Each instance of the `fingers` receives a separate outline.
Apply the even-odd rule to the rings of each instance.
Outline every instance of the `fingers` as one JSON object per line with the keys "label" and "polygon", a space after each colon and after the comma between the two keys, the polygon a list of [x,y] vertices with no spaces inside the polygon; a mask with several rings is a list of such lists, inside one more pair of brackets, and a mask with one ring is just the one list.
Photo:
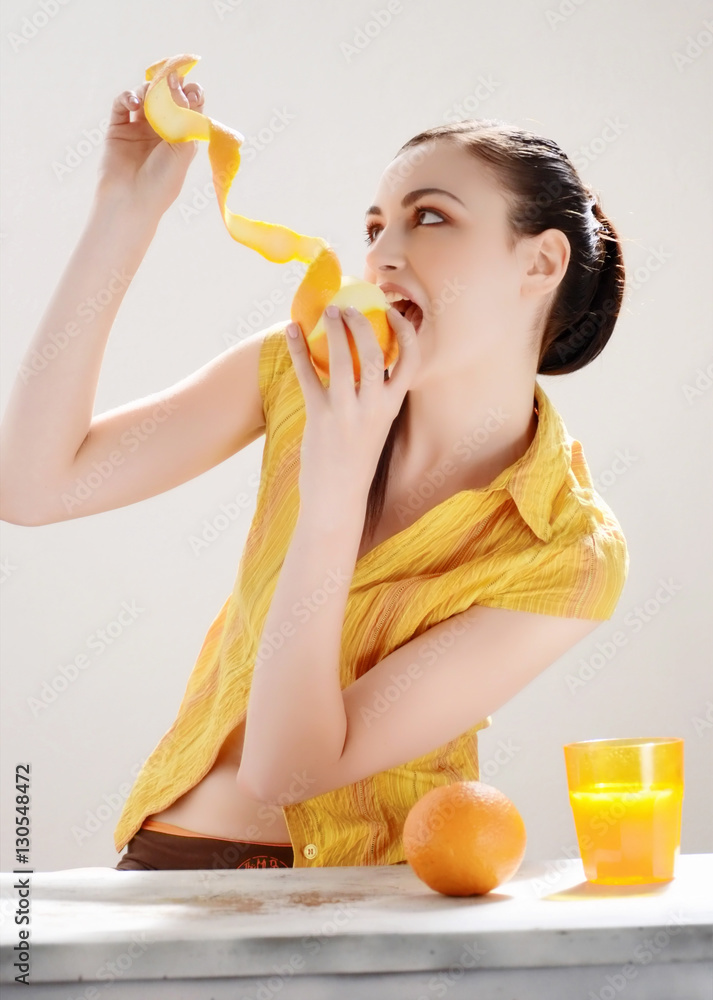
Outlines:
{"label": "fingers", "polygon": [[359,396],[372,397],[381,391],[384,381],[385,360],[383,350],[377,338],[373,327],[369,320],[358,310],[348,307],[344,312],[345,323],[352,334],[358,351],[360,365]]}
{"label": "fingers", "polygon": [[115,98],[112,105],[109,124],[113,126],[130,123],[130,116],[132,111],[137,109],[139,105],[131,102],[131,97],[137,97],[134,91],[125,90]]}
{"label": "fingers", "polygon": [[387,312],[387,321],[396,334],[399,348],[399,353],[391,376],[386,385],[390,387],[388,391],[398,395],[405,393],[421,361],[420,348],[418,341],[418,336],[412,323],[407,320],[394,308],[390,307]]}
{"label": "fingers", "polygon": [[[112,105],[110,116],[110,126],[128,124],[132,121],[130,113],[134,113],[133,122],[146,120],[144,109],[144,99],[151,81],[144,81],[141,86],[133,90],[126,90],[116,97]],[[169,83],[174,100],[181,106],[201,111],[204,105],[204,90],[197,82],[191,82],[182,88],[183,78],[177,79],[175,88]]]}
{"label": "fingers", "polygon": [[131,122],[131,112],[135,114],[134,121],[145,120],[143,103],[146,91],[149,85],[148,81],[133,90],[126,90],[116,97],[112,106],[110,118],[110,125],[116,125],[127,124]]}
{"label": "fingers", "polygon": [[337,306],[330,305],[324,310],[323,317],[325,329],[327,333],[329,373],[330,388],[338,386],[342,388],[354,387],[354,367],[351,350],[340,311]]}
{"label": "fingers", "polygon": [[[417,335],[413,325],[391,307],[386,313],[389,324],[396,334],[399,346],[399,352],[392,377],[386,383],[384,379],[385,357],[372,325],[365,315],[357,310],[352,313],[345,309],[344,316],[329,316],[326,309],[323,318],[328,341],[329,363],[329,388],[335,387],[339,393],[354,387],[354,368],[348,336],[351,332],[359,356],[360,372],[358,396],[376,401],[379,393],[397,401],[399,406],[420,364],[421,358]],[[298,324],[290,323],[287,328],[286,337],[292,360],[308,406],[324,394],[323,384],[312,363],[307,343]],[[298,333],[294,338],[290,336],[290,326]]]}
{"label": "fingers", "polygon": [[198,83],[191,82],[184,87],[184,91],[188,97],[191,109],[201,109],[204,104],[204,93],[202,88]]}
{"label": "fingers", "polygon": [[[310,402],[317,395],[318,391],[322,391],[322,384],[309,356],[309,349],[299,324],[292,322],[287,325],[286,336],[288,347],[298,379],[302,389],[306,404]],[[296,336],[291,336],[291,331],[295,332]]]}
{"label": "fingers", "polygon": [[192,82],[183,87],[183,77],[177,77],[176,73],[172,72],[169,76],[169,85],[174,101],[180,106],[185,108],[200,109],[204,102],[204,97],[202,88],[197,83]]}
{"label": "fingers", "polygon": [[183,77],[178,78],[176,72],[171,72],[168,77],[168,82],[172,97],[175,103],[184,108],[188,108],[190,105],[182,87]]}
{"label": "fingers", "polygon": [[131,110],[135,113],[133,121],[145,121],[144,103],[146,92],[150,84],[150,81],[145,81],[136,91],[130,92],[137,98],[136,102],[131,103]]}

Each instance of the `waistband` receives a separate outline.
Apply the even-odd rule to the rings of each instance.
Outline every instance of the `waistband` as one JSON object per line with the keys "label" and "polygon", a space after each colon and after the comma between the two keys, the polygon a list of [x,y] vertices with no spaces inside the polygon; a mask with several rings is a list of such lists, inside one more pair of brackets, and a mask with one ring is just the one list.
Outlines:
{"label": "waistband", "polygon": [[[193,836],[182,828],[178,834],[149,828],[145,825],[138,829],[128,844],[126,852],[116,865],[116,869],[155,870],[246,868],[285,868],[294,866],[294,853],[292,845],[271,845],[218,838],[211,836]],[[165,824],[170,827],[174,824]]]}
{"label": "waistband", "polygon": [[[145,819],[142,824],[143,829],[151,830],[156,832],[173,834],[179,836],[194,837],[239,843],[247,843],[238,838],[221,837],[198,832],[194,831],[162,821]],[[250,841],[252,843],[268,846],[291,847],[291,843],[278,842]]]}

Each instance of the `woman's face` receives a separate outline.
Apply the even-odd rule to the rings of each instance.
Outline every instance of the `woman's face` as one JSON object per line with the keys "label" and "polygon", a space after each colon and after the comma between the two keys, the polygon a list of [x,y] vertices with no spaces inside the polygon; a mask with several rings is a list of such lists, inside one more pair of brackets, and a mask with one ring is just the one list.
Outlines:
{"label": "woman's face", "polygon": [[[371,209],[366,213],[365,224],[370,230],[363,279],[379,285],[389,282],[403,286],[423,309],[424,317],[418,331],[422,360],[444,372],[482,360],[489,355],[525,351],[523,302],[520,297],[523,259],[516,248],[508,249],[507,201],[481,161],[451,143],[434,141],[404,152],[389,164],[379,183]],[[412,201],[412,191],[436,187],[449,193],[425,192]]]}

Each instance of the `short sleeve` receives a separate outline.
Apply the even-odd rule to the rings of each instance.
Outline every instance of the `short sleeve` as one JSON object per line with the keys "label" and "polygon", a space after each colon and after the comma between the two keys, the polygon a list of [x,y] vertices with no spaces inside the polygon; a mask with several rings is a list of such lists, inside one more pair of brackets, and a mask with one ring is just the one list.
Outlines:
{"label": "short sleeve", "polygon": [[292,365],[292,360],[286,340],[286,322],[281,322],[268,329],[265,334],[259,355],[258,374],[259,388],[266,420],[268,419],[271,406],[275,396],[276,388],[284,375]]}
{"label": "short sleeve", "polygon": [[497,594],[484,595],[476,603],[491,607],[500,607],[562,617],[602,620],[612,618],[628,576],[629,558],[626,542],[622,531],[609,528],[583,536],[561,547],[544,548],[541,558],[534,560],[529,570],[524,568],[509,575],[506,586]]}

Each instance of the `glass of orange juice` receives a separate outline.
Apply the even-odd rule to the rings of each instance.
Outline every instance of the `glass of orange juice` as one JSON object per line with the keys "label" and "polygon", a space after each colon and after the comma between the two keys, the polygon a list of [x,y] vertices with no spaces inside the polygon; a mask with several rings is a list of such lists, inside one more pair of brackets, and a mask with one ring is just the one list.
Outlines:
{"label": "glass of orange juice", "polygon": [[680,853],[681,818],[684,785],[683,738],[635,738],[631,739],[600,739],[566,744],[564,750],[569,794],[584,871],[588,881],[599,884],[620,885],[668,881],[674,878],[675,859]]}

